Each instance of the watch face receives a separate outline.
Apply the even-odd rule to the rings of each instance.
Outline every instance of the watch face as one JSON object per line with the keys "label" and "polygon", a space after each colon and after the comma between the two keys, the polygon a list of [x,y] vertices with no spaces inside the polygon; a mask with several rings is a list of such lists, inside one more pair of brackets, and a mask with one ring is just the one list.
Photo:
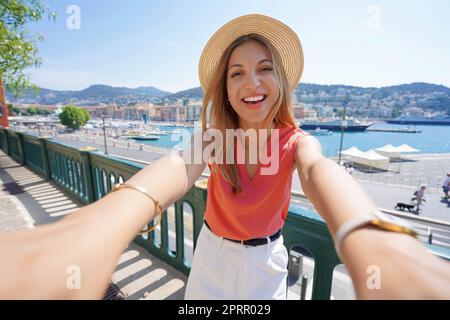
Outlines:
{"label": "watch face", "polygon": [[412,224],[405,220],[397,217],[391,216],[381,212],[377,211],[373,213],[376,218],[371,223],[381,228],[389,231],[405,233],[410,235],[417,236],[418,233],[415,229]]}
{"label": "watch face", "polygon": [[119,189],[120,185],[120,183],[116,183],[112,185],[112,191],[115,191]]}

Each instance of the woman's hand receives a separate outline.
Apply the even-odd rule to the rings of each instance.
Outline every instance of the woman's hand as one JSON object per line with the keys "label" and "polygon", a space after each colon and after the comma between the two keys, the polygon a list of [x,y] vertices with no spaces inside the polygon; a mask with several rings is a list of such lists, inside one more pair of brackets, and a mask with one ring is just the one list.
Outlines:
{"label": "woman's hand", "polygon": [[[450,264],[430,253],[419,241],[408,235],[384,231],[367,227],[352,232],[342,242],[340,251],[352,278],[358,298],[367,299],[397,299],[401,298],[430,299],[450,299]],[[304,192],[325,221],[333,238],[338,228],[347,221],[362,214],[376,210],[376,206],[359,185],[356,180],[334,162],[322,156],[320,144],[314,137],[308,136],[299,140],[297,145],[296,162],[300,180]]]}
{"label": "woman's hand", "polygon": [[416,239],[408,235],[379,230],[374,227],[367,227],[356,230],[348,235],[342,243],[341,250],[342,257],[352,278],[358,299],[450,299],[450,263],[432,254]]}

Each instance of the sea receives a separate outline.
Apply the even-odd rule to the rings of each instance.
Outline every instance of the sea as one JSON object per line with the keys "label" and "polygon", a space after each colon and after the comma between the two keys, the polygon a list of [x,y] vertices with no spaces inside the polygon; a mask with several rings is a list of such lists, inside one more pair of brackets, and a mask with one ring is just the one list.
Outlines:
{"label": "sea", "polygon": [[[400,128],[408,128],[422,131],[418,133],[386,132],[371,131],[357,132],[344,132],[343,136],[342,151],[354,146],[362,151],[366,151],[384,146],[390,144],[397,146],[402,144],[406,144],[417,149],[422,153],[450,153],[450,126],[435,126],[421,125],[411,126],[401,125],[373,124],[373,128],[379,127]],[[178,145],[182,146],[189,137],[195,131],[192,127],[168,126],[158,126],[163,131],[173,132],[177,130],[182,132],[159,136],[161,137],[157,140],[139,141],[139,143],[147,144],[167,148],[172,148]],[[323,154],[327,157],[334,157],[339,154],[341,137],[341,132],[333,132],[332,135],[324,136],[315,136],[321,143]]]}

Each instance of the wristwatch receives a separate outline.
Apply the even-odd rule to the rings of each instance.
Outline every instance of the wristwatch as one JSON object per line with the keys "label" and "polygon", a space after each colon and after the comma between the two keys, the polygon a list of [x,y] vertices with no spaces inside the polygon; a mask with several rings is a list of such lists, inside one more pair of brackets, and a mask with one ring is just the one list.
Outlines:
{"label": "wristwatch", "polygon": [[362,227],[369,226],[373,226],[385,231],[397,232],[407,234],[416,238],[418,237],[418,232],[408,221],[392,216],[390,216],[379,211],[372,211],[368,213],[363,215],[359,215],[356,217],[351,219],[340,226],[336,233],[335,240],[335,246],[337,254],[341,259],[340,250],[340,246],[343,240],[353,231]]}

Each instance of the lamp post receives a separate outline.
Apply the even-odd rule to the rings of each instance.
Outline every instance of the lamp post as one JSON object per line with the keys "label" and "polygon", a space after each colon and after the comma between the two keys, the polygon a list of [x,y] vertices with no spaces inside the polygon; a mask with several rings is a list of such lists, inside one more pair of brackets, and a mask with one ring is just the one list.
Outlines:
{"label": "lamp post", "polygon": [[105,121],[106,115],[104,114],[102,114],[103,129],[104,141],[105,154],[108,154],[107,147],[106,132],[105,125]]}
{"label": "lamp post", "polygon": [[345,119],[346,110],[346,106],[344,106],[343,117],[342,115],[341,126],[341,135],[340,144],[339,155],[338,162],[339,166],[341,162],[341,156],[343,140],[344,130],[347,126],[347,121]]}

